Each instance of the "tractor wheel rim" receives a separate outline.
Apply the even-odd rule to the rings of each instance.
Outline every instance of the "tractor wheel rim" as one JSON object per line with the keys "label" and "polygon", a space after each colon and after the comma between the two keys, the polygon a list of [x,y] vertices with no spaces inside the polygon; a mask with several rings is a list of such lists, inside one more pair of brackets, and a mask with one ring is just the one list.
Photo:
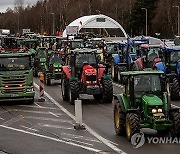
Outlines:
{"label": "tractor wheel rim", "polygon": [[119,122],[120,124],[119,118],[120,120],[120,115],[116,107],[115,110],[115,124],[116,128],[119,128]]}
{"label": "tractor wheel rim", "polygon": [[130,138],[131,134],[131,128],[130,124],[128,120],[126,120],[126,129],[127,137]]}

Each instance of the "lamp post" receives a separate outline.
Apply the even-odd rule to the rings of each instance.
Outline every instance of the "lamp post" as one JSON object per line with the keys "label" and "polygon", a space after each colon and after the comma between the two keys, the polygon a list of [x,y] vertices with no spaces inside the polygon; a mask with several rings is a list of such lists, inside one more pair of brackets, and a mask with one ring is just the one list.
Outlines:
{"label": "lamp post", "polygon": [[147,29],[148,31],[147,20],[148,20],[147,17],[147,9],[145,8],[141,8],[141,9],[146,11],[146,37],[147,35]]}
{"label": "lamp post", "polygon": [[180,12],[179,13],[180,7],[178,6],[174,6],[172,7],[176,7],[178,11],[178,22],[177,20],[178,24],[178,28],[177,28],[178,30],[178,34],[177,34],[179,37],[179,28],[180,24],[179,26],[180,22],[179,20],[180,20],[179,18]]}
{"label": "lamp post", "polygon": [[54,19],[56,19],[54,17],[55,13],[50,13],[53,17],[53,22],[52,31],[52,35],[55,35],[55,23]]}

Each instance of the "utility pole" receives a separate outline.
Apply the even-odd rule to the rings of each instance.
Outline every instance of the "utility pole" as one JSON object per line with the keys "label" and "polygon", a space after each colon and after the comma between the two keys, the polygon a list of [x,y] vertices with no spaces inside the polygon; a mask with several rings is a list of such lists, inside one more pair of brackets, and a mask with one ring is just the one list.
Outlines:
{"label": "utility pole", "polygon": [[141,8],[141,9],[146,11],[146,35],[147,37],[148,25],[147,22],[148,24],[147,13],[147,9],[145,8]]}
{"label": "utility pole", "polygon": [[174,6],[172,7],[176,7],[178,12],[178,18],[177,23],[178,21],[177,25],[178,27],[177,28],[178,34],[176,35],[180,36],[179,29],[180,29],[179,25],[180,27],[180,20],[179,22],[180,18],[179,20],[180,11],[179,13],[180,7],[178,6]]}

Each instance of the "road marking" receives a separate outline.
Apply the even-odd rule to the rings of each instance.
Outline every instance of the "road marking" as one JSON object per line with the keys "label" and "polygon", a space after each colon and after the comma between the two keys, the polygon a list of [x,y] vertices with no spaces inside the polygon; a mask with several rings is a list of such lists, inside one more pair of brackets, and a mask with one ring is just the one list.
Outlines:
{"label": "road marking", "polygon": [[63,133],[60,135],[65,136],[67,136],[71,138],[78,138],[84,140],[90,141],[93,142],[102,143],[102,142],[96,139],[88,137],[76,135],[67,133]]}
{"label": "road marking", "polygon": [[53,125],[45,124],[39,124],[40,126],[52,128],[61,129],[74,130],[74,128],[72,127],[65,127],[57,125]]}
{"label": "road marking", "polygon": [[0,117],[1,120],[6,120],[4,118]]}
{"label": "road marking", "polygon": [[93,146],[93,144],[91,144],[84,142],[80,141],[67,138],[61,138],[68,141],[71,141],[83,144],[90,146]]}
{"label": "road marking", "polygon": [[49,113],[56,117],[60,117],[54,113],[50,112]]}
{"label": "road marking", "polygon": [[[15,109],[13,109],[8,111],[12,111],[19,112],[31,113],[44,114],[51,114],[49,112],[35,111],[29,110],[25,110]],[[60,115],[59,113],[58,115]],[[62,113],[61,115],[63,115]]]}
{"label": "road marking", "polygon": [[23,117],[27,119],[41,120],[50,121],[59,122],[68,123],[72,124],[72,121],[68,120],[57,119],[51,118],[40,117],[30,116],[26,116],[28,117]]}
{"label": "road marking", "polygon": [[33,103],[40,108],[41,108],[41,106],[35,102]]}
{"label": "road marking", "polygon": [[19,125],[23,128],[27,128],[25,129],[30,130],[38,132],[38,130],[31,128],[21,125]]}
{"label": "road marking", "polygon": [[[115,151],[122,154],[125,154],[125,152],[114,145],[106,139],[104,138],[94,131],[89,127],[85,124],[83,125],[85,125],[87,130],[94,136],[101,141],[106,145]],[[44,92],[45,96],[49,98],[52,102],[53,103],[58,107],[65,113],[75,121],[75,116],[73,115],[62,106],[55,100],[45,91]],[[34,82],[34,86],[38,89],[38,85],[35,83]]]}
{"label": "road marking", "polygon": [[20,117],[16,117],[9,120],[3,123],[4,126],[8,126],[24,118],[21,116]]}
{"label": "road marking", "polygon": [[29,105],[17,105],[17,106],[31,108],[37,108],[46,109],[57,110],[57,108],[46,107],[40,106],[41,107]]}
{"label": "road marking", "polygon": [[2,125],[0,125],[0,127],[8,129],[19,132],[35,136],[47,139],[58,142],[67,144],[78,147],[88,150],[94,152],[98,153],[102,151],[102,150],[97,149],[90,147],[89,147],[82,145],[77,144],[70,141],[64,141],[60,139],[50,137],[39,134],[26,131],[18,129],[15,128]]}

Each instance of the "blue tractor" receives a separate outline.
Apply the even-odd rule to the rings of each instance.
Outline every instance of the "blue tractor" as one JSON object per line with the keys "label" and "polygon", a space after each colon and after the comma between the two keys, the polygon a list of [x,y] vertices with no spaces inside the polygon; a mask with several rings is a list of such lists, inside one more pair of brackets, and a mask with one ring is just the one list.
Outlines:
{"label": "blue tractor", "polygon": [[113,81],[118,81],[118,83],[121,83],[121,78],[120,73],[125,71],[132,70],[132,65],[134,60],[135,61],[137,58],[137,56],[135,48],[133,47],[129,41],[125,42],[119,42],[119,49],[120,49],[118,53],[114,54],[112,54],[111,72],[111,74]]}
{"label": "blue tractor", "polygon": [[[165,75],[170,86],[171,99],[175,100],[179,99],[180,85],[180,46],[170,46],[168,47],[166,46],[162,48],[164,56],[164,61],[166,68],[164,72],[164,76]],[[159,71],[161,67],[158,68]]]}

